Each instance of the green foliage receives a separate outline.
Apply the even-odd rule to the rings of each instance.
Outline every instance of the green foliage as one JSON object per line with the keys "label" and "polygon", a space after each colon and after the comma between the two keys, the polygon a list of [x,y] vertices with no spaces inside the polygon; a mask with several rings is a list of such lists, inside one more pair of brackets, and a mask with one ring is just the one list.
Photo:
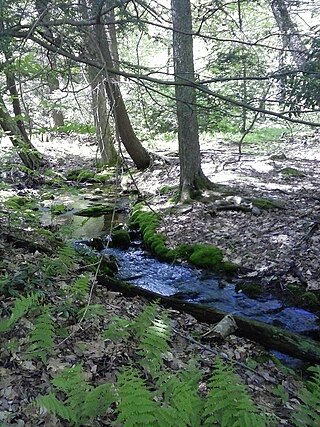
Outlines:
{"label": "green foliage", "polygon": [[35,294],[31,294],[25,297],[23,296],[15,299],[13,307],[11,311],[11,315],[8,319],[0,320],[0,332],[6,332],[10,330],[12,326],[32,308],[34,308],[38,303],[38,296]]}
{"label": "green foliage", "polygon": [[222,269],[222,262],[223,256],[221,250],[213,246],[209,245],[202,245],[198,244],[193,246],[193,251],[189,259],[191,263],[199,267],[205,268],[209,268],[216,271]]}
{"label": "green foliage", "polygon": [[97,316],[101,316],[101,317],[105,316],[106,312],[106,311],[103,305],[99,304],[91,304],[81,309],[77,312],[77,316],[78,320],[83,319],[81,318],[87,319],[92,318],[96,318]]}
{"label": "green foliage", "polygon": [[112,316],[110,320],[110,322],[106,329],[103,331],[102,336],[107,339],[109,339],[116,342],[121,340],[125,343],[131,335],[131,332],[132,322],[117,316]]}
{"label": "green foliage", "polygon": [[70,295],[76,299],[83,300],[88,296],[89,288],[89,276],[87,275],[80,275],[70,286],[69,291]]}
{"label": "green foliage", "polygon": [[168,343],[170,338],[170,331],[168,325],[168,319],[165,311],[159,319],[155,318],[152,322],[152,325],[148,326],[142,339],[139,344],[139,348],[137,352],[142,358],[141,363],[142,365],[147,367],[150,372],[154,375],[159,371],[163,363],[163,358],[165,354],[169,351],[169,347]]}
{"label": "green foliage", "polygon": [[222,427],[228,427],[232,426],[237,427],[264,427],[266,424],[266,418],[252,402],[245,387],[235,375],[231,367],[223,362],[220,358],[215,358],[214,371],[208,383],[210,388],[205,405],[204,414],[204,426],[211,426],[217,424]]}
{"label": "green foliage", "polygon": [[76,251],[69,245],[66,245],[58,249],[56,257],[45,257],[43,264],[43,268],[47,276],[64,275],[66,274],[76,261],[77,255]]}
{"label": "green foliage", "polygon": [[307,382],[306,386],[301,391],[299,397],[302,403],[297,408],[297,412],[294,413],[292,419],[295,426],[300,427],[304,426],[309,427],[316,427],[320,425],[320,409],[319,405],[320,399],[320,366],[319,366],[309,368],[309,370],[312,374],[312,378]]}
{"label": "green foliage", "polygon": [[52,353],[54,344],[55,330],[54,331],[53,321],[50,315],[50,311],[48,307],[44,306],[42,310],[43,311],[35,320],[34,324],[34,328],[29,336],[29,343],[28,352],[33,354],[31,354],[33,358],[38,358],[44,363],[46,363],[48,354]]}
{"label": "green foliage", "polygon": [[156,411],[157,407],[153,399],[153,394],[146,388],[145,383],[140,377],[139,373],[136,369],[128,368],[118,375],[117,382],[117,389],[119,397],[119,401],[117,409],[118,414],[117,418],[117,422],[122,422],[124,426],[129,427],[154,426],[157,425]]}
{"label": "green foliage", "polygon": [[89,134],[94,135],[95,133],[95,127],[89,124],[77,122],[66,122],[63,126],[55,127],[51,129],[51,131],[58,132],[66,133],[68,134],[72,133],[81,134]]}
{"label": "green foliage", "polygon": [[44,396],[40,396],[36,398],[35,403],[38,407],[44,407],[50,412],[55,414],[68,421],[73,425],[77,426],[81,426],[87,423],[91,419],[104,413],[115,399],[111,390],[111,387],[107,384],[103,384],[95,388],[90,385],[85,379],[84,372],[79,364],[71,368],[67,368],[53,378],[52,383],[58,392],[63,392],[65,396],[65,401],[59,400],[54,393]]}
{"label": "green foliage", "polygon": [[75,181],[80,182],[92,181],[94,179],[95,173],[90,171],[88,171],[81,169],[74,169],[76,170],[71,170],[66,174],[67,179]]}

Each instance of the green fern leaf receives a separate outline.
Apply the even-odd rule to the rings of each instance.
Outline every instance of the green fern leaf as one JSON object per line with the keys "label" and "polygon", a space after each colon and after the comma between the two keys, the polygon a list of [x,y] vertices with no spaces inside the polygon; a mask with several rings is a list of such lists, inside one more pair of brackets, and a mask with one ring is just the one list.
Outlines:
{"label": "green fern leaf", "polygon": [[299,397],[302,403],[295,413],[293,414],[292,419],[295,426],[299,427],[303,426],[310,427],[316,427],[320,425],[320,366],[308,368],[309,371],[313,373],[311,380],[308,381],[305,388],[304,387],[299,395]]}
{"label": "green fern leaf", "polygon": [[210,388],[205,405],[204,412],[204,426],[211,426],[217,424],[222,427],[264,427],[266,424],[266,419],[264,415],[258,412],[258,408],[253,404],[244,385],[242,384],[234,373],[231,367],[223,363],[220,358],[216,358],[214,365],[215,370],[208,384]]}
{"label": "green fern leaf", "polygon": [[116,400],[114,393],[112,393],[110,384],[102,384],[91,390],[86,394],[84,403],[82,407],[82,420],[89,419],[104,414],[112,403]]}
{"label": "green fern leaf", "polygon": [[126,342],[130,336],[130,329],[132,325],[132,322],[117,316],[113,316],[110,321],[105,330],[103,331],[102,335],[105,339],[109,339],[116,342],[120,341]]}
{"label": "green fern leaf", "polygon": [[157,409],[157,405],[153,400],[153,394],[146,388],[145,383],[139,376],[138,370],[133,369],[127,369],[119,374],[117,380],[117,386],[119,398],[119,402],[117,410],[118,413],[117,418],[117,422],[123,422],[123,425],[127,427],[156,426],[157,424],[155,414]]}
{"label": "green fern leaf", "polygon": [[6,332],[22,317],[32,308],[36,306],[38,302],[38,296],[35,294],[31,294],[25,297],[23,296],[15,299],[13,307],[11,311],[11,315],[9,319],[1,320],[0,323],[0,332]]}
{"label": "green fern leaf", "polygon": [[86,298],[88,296],[89,288],[89,276],[87,275],[83,275],[79,277],[71,284],[71,285],[69,289],[71,295],[78,299],[82,300]]}
{"label": "green fern leaf", "polygon": [[150,372],[154,375],[159,371],[162,365],[163,361],[163,356],[168,352],[169,348],[168,344],[170,337],[169,323],[167,313],[163,313],[161,318],[152,320],[152,324],[146,328],[145,333],[139,345],[138,354],[143,357],[142,364],[146,366]]}
{"label": "green fern leaf", "polygon": [[132,325],[132,327],[135,333],[138,340],[145,335],[145,332],[147,327],[152,324],[152,323],[156,317],[157,313],[158,306],[155,302],[147,305],[141,313],[137,316]]}
{"label": "green fern leaf", "polygon": [[51,393],[45,396],[40,396],[35,399],[35,403],[38,407],[43,408],[44,408],[49,412],[53,414],[57,415],[65,420],[66,420],[75,424],[76,420],[75,415],[71,409],[67,407],[55,397],[55,395]]}
{"label": "green fern leaf", "polygon": [[36,318],[34,324],[34,328],[29,337],[29,344],[28,351],[32,353],[33,357],[39,357],[43,363],[46,363],[47,355],[51,353],[53,349],[55,333],[52,318],[51,320],[49,308],[46,305],[43,309],[43,313]]}

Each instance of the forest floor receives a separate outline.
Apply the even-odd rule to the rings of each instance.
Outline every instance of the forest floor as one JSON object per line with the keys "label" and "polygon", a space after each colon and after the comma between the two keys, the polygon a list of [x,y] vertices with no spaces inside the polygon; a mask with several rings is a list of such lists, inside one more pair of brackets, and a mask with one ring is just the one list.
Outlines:
{"label": "forest floor", "polygon": [[[237,144],[225,140],[205,141],[202,146],[202,163],[204,172],[214,183],[225,185],[225,191],[204,193],[200,199],[187,206],[177,206],[173,208],[179,182],[178,155],[174,145],[157,147],[152,166],[145,172],[136,172],[129,159],[120,180],[119,194],[128,194],[137,187],[154,209],[163,213],[159,230],[167,236],[169,244],[186,243],[210,243],[222,249],[226,259],[247,268],[247,276],[260,279],[267,288],[283,293],[290,283],[317,292],[320,288],[320,189],[320,134],[315,132],[294,137],[284,136],[282,140],[266,145],[253,144],[244,147],[242,156],[238,160]],[[91,304],[102,304],[105,314],[83,320],[81,325],[71,313],[67,322],[59,312],[54,320],[59,327],[67,326],[67,337],[55,339],[58,344],[45,364],[40,360],[30,360],[25,350],[26,338],[33,326],[27,318],[23,318],[18,329],[7,332],[1,341],[0,370],[0,426],[32,427],[37,426],[69,426],[56,416],[30,406],[32,399],[51,390],[50,378],[64,367],[82,363],[90,383],[97,385],[104,381],[114,381],[119,368],[134,358],[133,350],[125,348],[122,344],[113,344],[101,338],[101,332],[114,314],[131,320],[147,304],[143,298],[126,298],[121,294],[96,287],[92,295]],[[203,378],[207,378],[216,352],[235,362],[235,369],[247,386],[255,403],[264,406],[264,411],[277,415],[276,425],[291,426],[290,415],[298,401],[297,395],[300,384],[296,377],[290,375],[288,370],[269,358],[262,347],[246,339],[231,335],[223,343],[212,341],[197,345],[194,340],[209,331],[211,326],[197,322],[189,315],[169,310],[170,323],[173,328],[170,357],[166,358],[166,370],[174,372],[184,367],[190,358],[197,356],[202,368]],[[96,153],[92,138],[59,136],[48,142],[40,142],[36,145],[45,155],[55,173],[64,176],[71,169],[95,170]],[[36,251],[31,248],[16,248],[5,238],[12,230],[6,207],[0,207],[1,222],[0,247],[2,276],[13,273],[17,276],[29,265],[35,265],[43,256],[40,245]],[[11,156],[6,145],[2,144],[0,152],[3,163],[1,167],[2,185],[0,193],[0,204],[9,196],[16,195],[38,198],[41,193],[41,182],[37,188],[18,167],[17,159]],[[65,289],[78,274],[79,264],[67,276],[57,275],[50,289],[45,291],[46,303],[57,307],[57,301],[62,304],[61,289]],[[114,419],[114,412],[108,411],[91,425],[108,427]],[[266,209],[253,209],[252,200],[261,198],[279,202]],[[22,236],[27,236],[30,241],[38,234],[26,223],[20,222]],[[3,313],[9,313],[13,298],[1,294],[0,302]],[[52,243],[42,236],[40,243],[50,248]],[[202,390],[205,394],[206,383],[203,379]],[[128,175],[127,166],[133,172]]]}

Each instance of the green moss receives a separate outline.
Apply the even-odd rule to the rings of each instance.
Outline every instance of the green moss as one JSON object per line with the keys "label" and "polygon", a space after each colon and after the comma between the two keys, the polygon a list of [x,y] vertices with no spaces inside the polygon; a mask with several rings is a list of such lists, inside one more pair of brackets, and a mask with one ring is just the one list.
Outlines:
{"label": "green moss", "polygon": [[79,216],[92,217],[96,217],[104,215],[110,213],[114,210],[114,206],[103,205],[101,204],[97,204],[81,210],[75,213],[75,215]]}
{"label": "green moss", "polygon": [[76,169],[68,172],[66,176],[68,180],[71,180],[81,182],[91,181],[94,180],[95,174],[94,172],[88,171],[81,169]]}
{"label": "green moss", "polygon": [[155,232],[159,221],[158,217],[155,213],[151,212],[142,211],[142,206],[136,206],[130,220],[130,226],[133,227],[140,228],[143,235],[144,242],[156,257],[169,262],[175,261],[176,259],[185,260],[198,267],[203,268],[207,268],[213,271],[229,274],[234,274],[239,267],[229,262],[223,262],[223,256],[221,250],[215,246],[198,244],[193,245],[185,244],[178,245],[173,249],[166,248],[165,237]]}
{"label": "green moss", "polygon": [[189,258],[189,262],[196,266],[203,268],[208,268],[214,271],[221,271],[223,266],[223,262],[222,261],[223,257],[222,253],[220,249],[216,247],[208,245],[202,245],[198,244],[193,246],[193,252]]}
{"label": "green moss", "polygon": [[284,202],[280,200],[276,200],[261,198],[255,198],[257,199],[252,199],[252,205],[256,207],[263,210],[280,209],[285,209],[285,202]]}
{"label": "green moss", "polygon": [[303,306],[304,306],[311,309],[315,309],[320,308],[319,306],[320,302],[318,298],[314,293],[310,292],[303,292],[301,296],[303,304]]}
{"label": "green moss", "polygon": [[129,234],[127,230],[116,230],[115,232],[114,230],[111,236],[112,238],[111,242],[113,247],[118,247],[124,249],[128,249],[130,245],[131,242]]}
{"label": "green moss", "polygon": [[286,176],[300,178],[305,177],[305,173],[295,168],[289,167],[285,167],[287,168],[284,168],[279,171],[281,174]]}
{"label": "green moss", "polygon": [[245,283],[241,283],[236,285],[235,289],[238,293],[240,290],[243,291],[248,297],[252,298],[256,298],[261,295],[262,291],[262,289],[260,285],[259,284],[249,283],[247,284]]}

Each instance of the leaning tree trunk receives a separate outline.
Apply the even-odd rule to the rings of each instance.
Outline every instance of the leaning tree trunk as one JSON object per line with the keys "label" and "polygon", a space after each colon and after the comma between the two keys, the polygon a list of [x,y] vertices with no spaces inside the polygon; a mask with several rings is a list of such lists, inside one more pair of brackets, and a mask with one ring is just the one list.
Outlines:
{"label": "leaning tree trunk", "polygon": [[95,41],[98,49],[98,53],[105,65],[105,88],[113,114],[118,133],[122,142],[137,168],[142,170],[147,168],[149,166],[151,159],[149,154],[143,146],[134,131],[127,112],[121,93],[117,79],[109,70],[115,69],[106,32],[104,25],[100,23],[101,3],[97,0],[90,0],[93,15],[96,17],[96,22],[94,26]]}
{"label": "leaning tree trunk", "polygon": [[175,91],[177,111],[178,132],[180,167],[180,199],[185,202],[192,197],[192,193],[196,190],[210,186],[210,181],[202,173],[197,115],[195,103],[194,73],[192,27],[190,0],[171,0],[172,9],[173,31],[173,50],[175,82]]}
{"label": "leaning tree trunk", "polygon": [[41,155],[32,144],[29,138],[25,138],[18,126],[17,121],[11,117],[8,111],[3,99],[0,94],[0,125],[6,134],[10,139],[12,143],[17,149],[18,154],[25,166],[30,169],[34,170],[38,169],[41,165]]}

